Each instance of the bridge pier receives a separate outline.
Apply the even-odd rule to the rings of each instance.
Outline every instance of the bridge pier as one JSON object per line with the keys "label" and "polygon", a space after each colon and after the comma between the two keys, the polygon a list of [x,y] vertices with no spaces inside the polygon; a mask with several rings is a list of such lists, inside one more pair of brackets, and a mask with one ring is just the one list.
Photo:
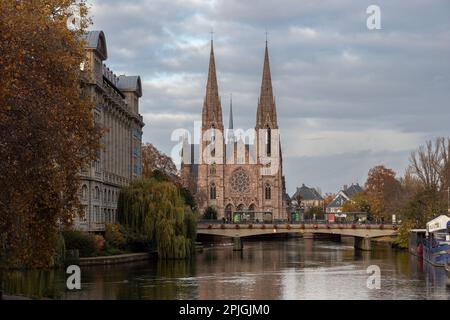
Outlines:
{"label": "bridge pier", "polygon": [[367,237],[354,237],[354,247],[357,249],[364,251],[370,251],[372,250],[371,239]]}
{"label": "bridge pier", "polygon": [[233,246],[233,251],[242,251],[243,249],[243,242],[241,237],[234,237],[233,240],[234,248]]}

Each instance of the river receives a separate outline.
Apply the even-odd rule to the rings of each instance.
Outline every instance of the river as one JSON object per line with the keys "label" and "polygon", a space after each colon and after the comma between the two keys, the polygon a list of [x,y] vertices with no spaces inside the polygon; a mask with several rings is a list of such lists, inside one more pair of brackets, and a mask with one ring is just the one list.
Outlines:
{"label": "river", "polygon": [[[206,248],[190,261],[144,262],[123,265],[82,267],[82,291],[70,292],[65,289],[65,271],[41,271],[11,272],[7,278],[4,289],[9,294],[21,294],[40,298],[45,297],[57,299],[208,299],[218,300],[239,299],[247,300],[260,299],[287,299],[291,300],[306,299],[450,299],[450,283],[443,268],[435,268],[406,252],[393,250],[386,246],[377,244],[374,251],[368,252],[357,251],[353,248],[352,239],[343,239],[341,243],[308,239],[282,239],[278,240],[245,242],[243,252],[233,252],[231,245],[224,244]],[[366,269],[372,265],[380,266],[381,274],[380,289],[369,289],[367,285],[368,274]]]}

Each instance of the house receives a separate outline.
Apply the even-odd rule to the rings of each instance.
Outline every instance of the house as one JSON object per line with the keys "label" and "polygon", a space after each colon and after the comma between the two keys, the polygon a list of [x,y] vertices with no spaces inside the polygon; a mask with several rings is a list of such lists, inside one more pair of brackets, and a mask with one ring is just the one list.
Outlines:
{"label": "house", "polygon": [[[292,200],[297,202],[296,205],[300,205],[304,210],[306,212],[313,208],[324,208],[324,199],[316,189],[307,187],[304,183],[299,189],[298,187],[296,193],[292,196]],[[300,204],[298,203],[300,200]]]}
{"label": "house", "polygon": [[342,208],[344,204],[348,201],[350,201],[353,196],[364,191],[362,187],[358,184],[352,184],[350,187],[344,186],[342,190],[338,193],[332,201],[326,208],[326,213],[331,214],[337,214],[342,212]]}

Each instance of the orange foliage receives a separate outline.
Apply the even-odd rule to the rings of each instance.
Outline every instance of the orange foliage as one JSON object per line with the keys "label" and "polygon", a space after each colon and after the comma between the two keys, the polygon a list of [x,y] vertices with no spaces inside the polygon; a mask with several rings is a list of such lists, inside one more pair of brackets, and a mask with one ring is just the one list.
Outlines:
{"label": "orange foliage", "polygon": [[94,126],[92,114],[93,102],[88,99],[82,99],[80,65],[85,56],[81,35],[88,22],[84,5],[82,11],[81,30],[71,32],[67,27],[67,20],[72,14],[66,9],[76,1],[70,0],[31,0],[27,1],[0,1],[0,68],[1,72],[0,105],[0,234],[5,250],[1,253],[10,265],[45,268],[50,265],[54,255],[59,223],[70,224],[79,206],[77,196],[79,186],[78,175],[80,169],[96,157],[100,132]]}

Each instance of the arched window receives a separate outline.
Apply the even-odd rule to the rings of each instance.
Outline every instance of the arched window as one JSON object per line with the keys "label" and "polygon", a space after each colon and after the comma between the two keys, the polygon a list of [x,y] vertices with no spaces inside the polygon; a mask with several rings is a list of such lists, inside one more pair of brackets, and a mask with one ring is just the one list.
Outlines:
{"label": "arched window", "polygon": [[272,196],[271,190],[271,186],[267,184],[265,187],[265,199],[267,200],[271,200]]}
{"label": "arched window", "polygon": [[216,185],[213,183],[210,188],[210,199],[212,200],[216,200],[217,196],[217,194]]}
{"label": "arched window", "polygon": [[94,192],[94,197],[96,200],[100,199],[100,191],[99,187],[95,187]]}
{"label": "arched window", "polygon": [[106,188],[104,189],[103,202],[105,202],[107,201],[107,189]]}
{"label": "arched window", "polygon": [[108,202],[111,202],[111,190],[109,190],[108,193]]}
{"label": "arched window", "polygon": [[88,196],[88,187],[85,185],[83,185],[81,191],[81,196],[83,200],[87,200]]}

